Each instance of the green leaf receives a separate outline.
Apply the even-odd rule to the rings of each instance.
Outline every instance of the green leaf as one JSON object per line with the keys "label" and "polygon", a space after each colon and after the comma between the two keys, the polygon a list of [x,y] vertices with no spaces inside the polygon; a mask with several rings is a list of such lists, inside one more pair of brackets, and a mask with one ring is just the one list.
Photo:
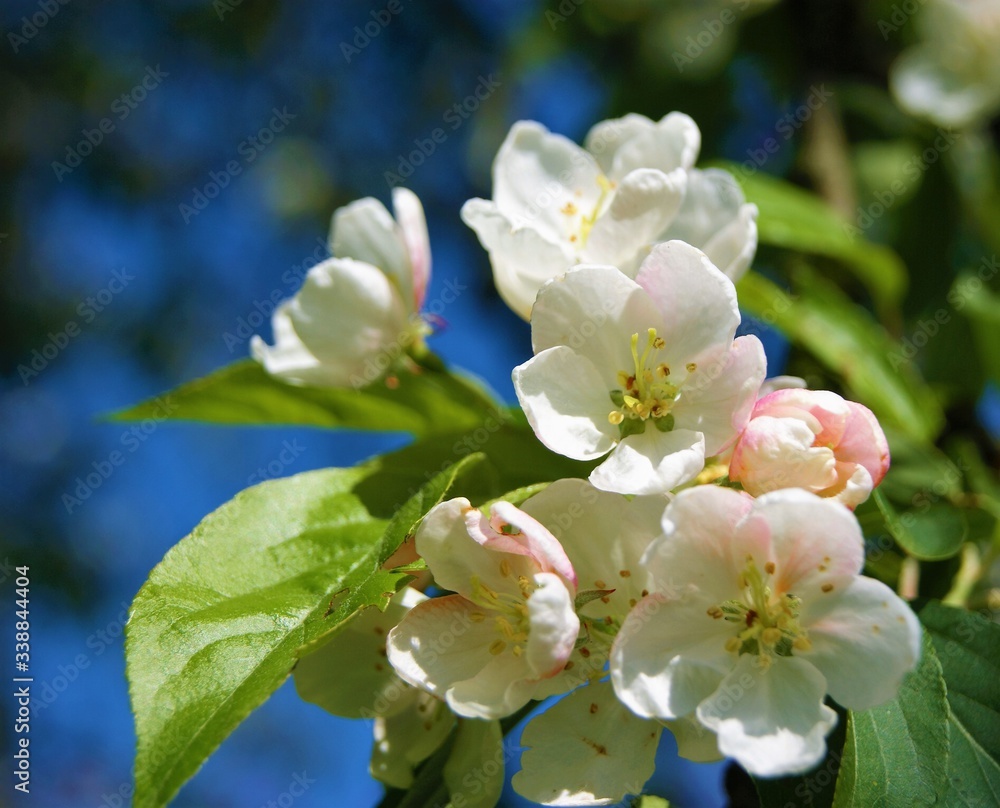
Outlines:
{"label": "green leaf", "polygon": [[927,441],[936,436],[944,422],[944,414],[934,393],[911,365],[903,359],[899,346],[863,309],[852,302],[833,284],[823,281],[811,273],[804,272],[796,276],[799,282],[796,296],[790,295],[759,274],[749,273],[737,284],[741,306],[760,319],[775,326],[841,378],[851,395],[872,409],[879,419],[918,440]]}
{"label": "green leaf", "polygon": [[390,388],[382,380],[360,389],[303,387],[286,384],[267,374],[257,362],[247,359],[224,367],[161,396],[111,414],[108,418],[118,421],[135,421],[150,418],[205,422],[235,425],[282,425],[406,432],[419,436],[479,426],[490,416],[495,416],[501,406],[474,382],[448,372],[425,367],[395,374],[398,384]]}
{"label": "green leaf", "polygon": [[949,748],[947,698],[941,669],[930,638],[924,635],[920,665],[904,680],[896,698],[869,710],[849,712],[848,727],[835,794],[834,808],[864,808],[875,805],[896,806],[932,805],[945,789]]}
{"label": "green leaf", "polygon": [[[947,299],[970,319],[977,349],[989,376],[995,382],[1000,381],[1000,297],[983,284],[979,277],[970,274],[957,279]],[[980,268],[979,275],[992,277],[996,272],[996,258],[994,257],[991,264]]]}
{"label": "green leaf", "polygon": [[917,559],[929,561],[947,559],[957,554],[968,535],[968,520],[964,511],[947,503],[934,503],[922,509],[913,509],[901,512],[895,508],[881,490],[875,490],[872,496],[884,519],[886,527],[898,544]]}
{"label": "green leaf", "polygon": [[381,570],[381,565],[427,509],[442,498],[462,473],[482,458],[473,455],[436,475],[410,499],[390,522],[372,513],[393,509],[379,492],[380,460],[352,469],[328,469],[263,483],[243,492],[204,519],[191,534],[170,550],[135,598],[126,630],[127,669],[137,737],[134,805],[138,808],[163,806],[197,770],[228,734],[287,678],[302,647],[331,632],[360,609],[373,604],[382,609],[406,576]]}
{"label": "green leaf", "polygon": [[950,710],[950,754],[948,766],[948,787],[943,805],[972,808],[1000,804],[1000,702],[1000,626],[978,615],[930,601],[918,613],[932,640],[943,670]]}
{"label": "green leaf", "polygon": [[866,286],[880,311],[897,307],[906,289],[907,279],[905,267],[896,253],[887,247],[869,242],[817,196],[793,185],[760,172],[747,177],[734,164],[726,166],[739,179],[748,200],[759,207],[758,232],[761,243],[809,254],[825,256],[837,260],[853,271]]}

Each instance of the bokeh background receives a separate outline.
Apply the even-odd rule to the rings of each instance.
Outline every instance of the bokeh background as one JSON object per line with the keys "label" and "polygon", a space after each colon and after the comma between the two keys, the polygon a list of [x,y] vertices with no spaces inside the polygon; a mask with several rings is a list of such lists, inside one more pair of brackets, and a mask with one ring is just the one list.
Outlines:
{"label": "bokeh background", "polygon": [[[163,422],[147,429],[101,421],[101,416],[245,356],[250,333],[269,334],[268,307],[295,291],[307,268],[323,258],[330,214],[340,205],[369,194],[387,202],[393,173],[420,196],[426,206],[434,259],[431,301],[449,284],[462,290],[430,345],[448,361],[476,373],[511,402],[510,368],[530,355],[529,329],[503,306],[492,287],[486,256],[457,215],[467,197],[490,195],[489,163],[511,122],[528,117],[579,141],[595,121],[633,111],[657,118],[674,109],[693,115],[703,132],[702,158],[747,162],[770,137],[781,143],[757,169],[814,188],[851,222],[890,185],[905,161],[934,141],[937,129],[904,115],[887,92],[887,69],[918,33],[908,18],[890,31],[894,3],[604,0],[345,0],[341,2],[5,0],[0,15],[0,267],[0,444],[1,636],[12,645],[13,565],[31,567],[34,781],[30,798],[12,792],[5,772],[0,804],[88,807],[127,805],[134,740],[124,669],[122,626],[128,604],[158,560],[207,513],[253,482],[331,465],[348,465],[407,438],[305,430],[222,428]],[[285,794],[297,773],[315,780],[296,806],[369,806],[378,801],[381,788],[366,775],[370,730],[300,702],[289,683],[235,733],[174,801],[177,806],[258,807]],[[923,170],[865,234],[894,245],[909,267],[910,289],[895,330],[901,336],[941,305],[959,270],[989,253],[991,225],[969,215],[970,198],[984,192],[956,152]],[[975,434],[991,456],[999,418],[987,367],[968,350],[975,334],[958,316],[918,358],[927,376],[947,390],[952,423]],[[649,788],[685,806],[724,805],[724,766],[676,768],[665,738],[662,769]],[[824,86],[833,94],[817,114],[785,131],[780,122]],[[821,386],[833,386],[814,362],[793,352],[788,366]],[[767,340],[772,373],[785,367],[789,347],[773,333]],[[978,155],[993,153],[989,125],[962,141]],[[11,699],[0,699],[4,760],[10,747]],[[771,273],[767,249],[754,266]],[[438,126],[448,133],[443,143],[429,140]],[[118,467],[107,463],[115,449],[126,458]]]}

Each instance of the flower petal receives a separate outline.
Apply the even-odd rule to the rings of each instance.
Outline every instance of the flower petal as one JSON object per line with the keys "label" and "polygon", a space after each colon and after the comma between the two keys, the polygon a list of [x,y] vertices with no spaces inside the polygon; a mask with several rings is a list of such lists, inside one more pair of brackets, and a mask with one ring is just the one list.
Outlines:
{"label": "flower petal", "polygon": [[841,705],[853,710],[869,709],[895,696],[903,677],[916,666],[920,653],[921,630],[917,618],[906,604],[886,584],[860,576],[836,596],[831,594],[803,602],[802,623],[807,628],[812,650],[801,655],[825,675],[828,693]]}
{"label": "flower petal", "polygon": [[635,266],[630,275],[638,268],[637,257],[645,254],[679,209],[684,198],[687,178],[682,168],[666,174],[656,169],[638,169],[628,174],[617,189],[611,203],[593,225],[582,253],[582,261],[586,263],[615,265],[624,271],[626,267]]}
{"label": "flower petal", "polygon": [[833,451],[825,446],[813,446],[815,435],[806,422],[797,418],[777,418],[769,416],[760,416],[752,419],[740,437],[730,463],[730,478],[741,483],[746,491],[755,496],[784,488],[798,487],[816,493],[834,484],[837,479],[837,464]]}
{"label": "flower petal", "polygon": [[680,396],[671,411],[674,416],[676,428],[699,432],[704,435],[706,456],[716,455],[728,448],[747,424],[761,385],[766,374],[766,358],[762,344],[756,336],[749,335],[737,338],[729,349],[697,364],[696,370],[689,374],[683,385]]}
{"label": "flower petal", "polygon": [[606,384],[590,360],[568,347],[558,346],[542,351],[527,362],[515,368],[512,375],[516,393],[527,418],[539,440],[553,451],[571,458],[585,460],[600,457],[613,447],[619,429],[608,422],[608,414],[613,407]]}
{"label": "flower petal", "polygon": [[496,287],[506,304],[523,319],[528,320],[539,289],[548,281],[569,269],[576,260],[568,249],[548,239],[538,231],[528,226],[518,227],[491,201],[473,198],[464,204],[461,213],[463,221],[476,232],[481,244],[489,253]]}
{"label": "flower petal", "polygon": [[661,233],[658,240],[663,241],[678,239],[702,250],[716,267],[733,280],[738,280],[750,265],[757,247],[756,206],[746,203],[744,195],[738,183],[729,172],[718,169],[699,170],[693,169],[688,174],[688,186],[683,203],[676,216]]}
{"label": "flower petal", "polygon": [[731,624],[707,617],[706,610],[711,601],[697,593],[690,593],[684,599],[672,600],[655,592],[642,600],[628,615],[615,639],[610,656],[611,681],[619,698],[637,715],[668,719],[679,718],[692,712],[700,702],[713,692],[732,664],[732,657],[725,649],[725,642],[731,634]]}
{"label": "flower petal", "polygon": [[771,542],[771,562],[776,564],[776,571],[771,578],[771,587],[777,598],[791,592],[805,603],[815,599],[829,598],[831,592],[843,590],[860,572],[864,562],[863,538],[859,524],[853,514],[841,504],[798,489],[785,489],[763,495],[755,500],[753,509],[738,529],[738,536],[745,538],[755,536]]}
{"label": "flower petal", "polygon": [[644,116],[632,113],[618,119],[606,120],[594,126],[587,135],[585,142],[587,148],[597,159],[605,173],[613,180],[620,180],[633,170],[640,168],[654,168],[669,172],[677,168],[690,169],[697,159],[701,143],[700,130],[689,116],[679,112],[671,112],[655,123]]}
{"label": "flower petal", "polygon": [[431,275],[431,256],[428,233],[423,208],[417,196],[406,188],[396,187],[392,191],[393,208],[408,255],[410,264],[414,297],[414,311],[419,311],[422,306]]}
{"label": "flower petal", "polygon": [[501,727],[498,721],[461,720],[449,758],[443,769],[443,778],[448,789],[450,800],[449,805],[465,808],[495,808],[501,796],[505,779],[505,754]]}
{"label": "flower petal", "polygon": [[640,268],[635,281],[648,293],[659,310],[666,326],[659,335],[667,342],[661,356],[676,373],[688,363],[701,361],[702,357],[714,355],[732,342],[740,319],[735,289],[732,282],[699,250],[681,241],[671,241],[655,246]]}
{"label": "flower petal", "polygon": [[837,722],[836,712],[823,704],[826,686],[823,676],[809,663],[797,658],[778,658],[767,670],[760,666],[758,657],[745,653],[715,692],[697,708],[697,717],[703,724],[717,733],[719,749],[724,755],[732,757],[752,775],[771,777],[804,772],[820,761],[826,753],[826,736]]}
{"label": "flower petal", "polygon": [[542,572],[533,577],[536,588],[527,600],[529,631],[525,657],[534,678],[541,679],[549,678],[562,670],[569,658],[579,633],[580,623],[574,608],[573,595],[567,588],[562,579],[552,573]]}
{"label": "flower petal", "polygon": [[411,709],[393,716],[376,718],[374,724],[374,742],[371,755],[370,772],[378,780],[395,788],[406,789],[412,785],[414,768],[436,751],[448,736],[455,723],[454,716],[444,703],[427,693],[414,690],[418,697]]}
{"label": "flower petal", "polygon": [[276,344],[272,348],[256,337],[251,344],[252,355],[272,374],[292,383],[331,386],[360,386],[373,380],[372,363],[386,347],[396,343],[407,332],[406,310],[398,293],[383,272],[375,266],[350,259],[331,258],[311,268],[299,293],[276,309],[273,321]]}
{"label": "flower petal", "polygon": [[627,494],[655,494],[664,493],[692,479],[703,470],[705,462],[705,444],[703,436],[699,433],[684,429],[662,432],[648,423],[645,432],[628,436],[621,440],[606,460],[590,473],[589,480],[594,486],[603,490]]}
{"label": "flower petal", "polygon": [[718,742],[716,734],[705,727],[692,716],[688,716],[683,718],[671,720],[666,720],[662,722],[673,735],[677,744],[679,756],[697,763],[717,762],[724,758],[718,748]]}
{"label": "flower petal", "polygon": [[655,770],[655,755],[662,729],[657,723],[634,716],[617,699],[609,683],[597,683],[578,689],[529,722],[523,730],[521,744],[527,749],[522,753],[521,770],[515,774],[512,783],[516,792],[534,802],[549,805],[580,806],[618,804],[628,793],[638,793]]}
{"label": "flower petal", "polygon": [[871,477],[872,487],[879,485],[887,472],[890,464],[890,454],[887,439],[875,415],[866,407],[855,402],[846,402],[849,412],[842,437],[836,448],[836,454],[839,460],[856,463],[864,467]]}

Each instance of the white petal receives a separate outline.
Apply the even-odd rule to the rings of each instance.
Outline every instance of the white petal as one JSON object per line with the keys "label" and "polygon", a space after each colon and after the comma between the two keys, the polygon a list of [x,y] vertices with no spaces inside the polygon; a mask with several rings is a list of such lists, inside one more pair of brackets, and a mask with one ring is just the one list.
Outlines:
{"label": "white petal", "polygon": [[529,622],[529,633],[525,656],[534,678],[542,679],[551,677],[562,670],[569,658],[579,633],[580,623],[574,608],[573,595],[557,575],[543,572],[535,575],[533,579],[537,589],[529,596],[527,603]]}
{"label": "white petal", "polygon": [[429,600],[415,607],[390,633],[387,647],[389,661],[402,679],[446,700],[455,712],[466,717],[499,718],[513,713],[530,699],[532,687],[527,662],[509,652],[492,654],[489,647],[499,638],[493,620],[476,622],[471,615],[483,610],[458,594]]}
{"label": "white petal", "polygon": [[477,517],[482,515],[464,498],[456,498],[437,505],[426,515],[417,531],[415,542],[417,551],[425,560],[439,587],[471,598],[471,581],[474,576],[495,591],[506,591],[512,586],[500,570],[500,566],[507,554],[493,551],[479,544],[469,533],[467,525],[467,513]]}
{"label": "white petal", "polygon": [[655,169],[638,169],[628,174],[617,189],[610,205],[599,217],[590,232],[582,256],[582,262],[620,266],[636,263],[635,258],[645,254],[680,208],[688,179],[682,168],[667,174]]}
{"label": "white petal", "polygon": [[550,282],[540,291],[532,316],[532,344],[536,354],[555,346],[566,345],[591,360],[605,383],[605,392],[621,387],[616,377],[619,371],[634,373],[634,362],[631,352],[631,336],[637,332],[644,338],[648,327],[663,329],[662,317],[648,296],[638,284],[612,266],[579,266]]}
{"label": "white petal", "polygon": [[696,431],[704,434],[706,455],[716,455],[728,448],[747,424],[761,385],[766,374],[766,358],[762,344],[756,336],[749,335],[737,338],[729,349],[697,364],[697,369],[686,378],[677,401],[672,410],[677,428]]}
{"label": "white petal", "polygon": [[384,613],[372,606],[350,621],[346,627],[332,639],[313,652],[301,658],[294,669],[294,680],[297,693],[304,700],[318,705],[334,715],[352,718],[395,715],[413,705],[419,692],[400,680],[386,660],[386,636],[411,608],[427,598],[423,594],[408,587],[393,597]]}
{"label": "white petal", "polygon": [[521,121],[514,125],[499,150],[493,166],[493,198],[499,209],[517,227],[531,226],[557,242],[568,233],[569,218],[562,210],[568,202],[586,213],[596,208],[602,192],[598,179],[601,172],[594,158],[580,147],[565,137],[551,133],[543,125],[530,121]]}
{"label": "white petal", "polygon": [[807,603],[814,598],[830,597],[828,593],[844,589],[862,569],[864,558],[863,537],[857,520],[849,510],[838,503],[798,489],[785,489],[763,495],[755,500],[752,511],[738,530],[738,535],[746,540],[751,536],[771,542],[771,560],[777,567],[770,584],[776,598],[790,592]]}
{"label": "white petal", "polygon": [[860,577],[838,594],[821,595],[803,603],[802,621],[807,630],[813,650],[800,655],[819,669],[826,679],[828,692],[840,705],[855,710],[866,710],[895,696],[903,677],[916,666],[920,653],[921,626],[910,608],[886,585],[869,578]]}
{"label": "white petal", "polygon": [[414,310],[419,311],[423,303],[431,275],[431,256],[428,233],[423,208],[417,196],[406,188],[395,187],[392,194],[394,212],[407,250],[410,264],[414,297]]}
{"label": "white petal", "polygon": [[310,269],[303,286],[295,296],[278,307],[273,318],[276,345],[272,348],[256,338],[251,345],[252,354],[271,374],[293,383],[329,386],[360,386],[375,380],[379,374],[375,361],[387,347],[395,345],[408,330],[405,307],[398,293],[381,270],[371,265],[349,259],[332,258]]}
{"label": "white petal", "polygon": [[716,734],[705,727],[692,716],[688,716],[680,719],[668,720],[662,722],[673,735],[677,744],[679,757],[699,763],[716,762],[721,760],[725,757],[719,752]]}
{"label": "white petal", "polygon": [[626,436],[615,448],[607,459],[590,474],[589,481],[599,489],[626,494],[652,494],[665,493],[678,486],[693,479],[703,470],[705,462],[705,445],[703,435],[683,428],[663,433],[649,422],[644,433]]}
{"label": "white petal", "polygon": [[559,245],[528,225],[517,226],[491,201],[473,198],[464,204],[461,213],[463,221],[476,232],[481,244],[489,253],[496,286],[505,303],[523,319],[528,320],[539,289],[548,281],[566,271],[575,263],[575,259],[565,246]]}
{"label": "white petal", "polygon": [[816,436],[805,421],[795,418],[779,418],[761,416],[753,419],[741,436],[730,463],[730,478],[742,483],[745,490],[755,496],[784,488],[797,487],[817,493],[837,481],[836,459],[832,450],[825,446],[812,446]]}
{"label": "white petal", "polygon": [[560,346],[544,350],[527,362],[515,368],[512,375],[516,393],[527,418],[539,440],[553,451],[575,459],[584,460],[599,457],[611,450],[619,430],[608,422],[608,414],[614,407],[609,395],[609,389],[592,362],[569,347]]}
{"label": "white petal", "polygon": [[976,81],[971,76],[957,73],[942,61],[941,55],[932,44],[910,48],[897,59],[890,73],[890,88],[901,106],[910,113],[930,120],[942,125],[963,128],[978,119],[988,116],[997,103],[1000,92],[994,83]]}
{"label": "white petal", "polygon": [[656,168],[668,173],[677,168],[690,169],[697,159],[701,138],[697,125],[688,115],[673,111],[655,123],[640,115],[630,114],[621,119],[604,121],[593,128],[586,138],[587,148],[596,156],[610,178],[618,181],[636,168]]}
{"label": "white petal", "polygon": [[715,692],[698,707],[697,718],[718,734],[719,751],[735,760],[752,775],[771,777],[804,772],[818,763],[826,753],[826,736],[836,723],[836,713],[823,704],[826,685],[824,678],[812,665],[797,658],[777,658],[767,670],[762,669],[756,656],[745,654]]}
{"label": "white petal", "polygon": [[711,601],[695,593],[679,600],[670,600],[655,593],[640,601],[625,620],[614,642],[610,657],[611,680],[620,699],[637,715],[668,719],[679,718],[692,712],[700,702],[712,693],[732,665],[732,655],[725,651],[725,641],[732,635],[731,624],[714,620],[705,613]]}
{"label": "white petal", "polygon": [[522,755],[521,769],[511,781],[516,792],[530,800],[545,805],[583,806],[618,804],[626,794],[638,793],[655,770],[655,755],[662,729],[657,723],[635,717],[618,702],[609,683],[599,683],[580,688],[529,722],[522,733],[521,743],[526,749]]}
{"label": "white petal", "polygon": [[371,775],[382,782],[395,788],[406,789],[412,785],[414,768],[438,749],[450,733],[455,721],[454,716],[443,702],[422,691],[415,691],[420,696],[407,711],[386,718],[378,717],[374,723],[374,738],[370,766]]}
{"label": "white petal", "polygon": [[413,305],[414,298],[413,279],[409,250],[402,231],[384,205],[374,198],[363,198],[339,209],[333,215],[330,239],[330,251],[336,258],[349,258],[369,264],[383,271],[396,286],[401,297],[409,307]]}
{"label": "white petal", "polygon": [[672,241],[655,246],[640,268],[636,281],[650,296],[662,316],[665,326],[659,334],[667,343],[660,355],[676,374],[688,363],[700,361],[703,357],[712,356],[731,343],[740,320],[735,288],[730,280],[699,250],[681,241]]}
{"label": "white petal", "polygon": [[746,203],[742,190],[731,173],[718,169],[690,170],[688,178],[688,188],[682,205],[676,216],[657,239],[663,241],[678,239],[704,251],[714,265],[735,281],[746,271],[755,253],[757,244],[756,207]]}
{"label": "white petal", "polygon": [[444,767],[443,775],[451,800],[450,805],[457,805],[463,808],[494,808],[499,801],[505,780],[505,759],[502,731],[499,722],[464,719],[460,722],[450,757]]}

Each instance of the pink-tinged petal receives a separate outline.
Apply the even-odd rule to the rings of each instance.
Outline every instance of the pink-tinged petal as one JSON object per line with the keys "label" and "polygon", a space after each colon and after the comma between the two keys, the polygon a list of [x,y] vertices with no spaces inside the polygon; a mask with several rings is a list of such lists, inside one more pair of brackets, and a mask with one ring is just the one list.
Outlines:
{"label": "pink-tinged petal", "polygon": [[806,601],[846,587],[861,570],[864,562],[863,536],[857,520],[851,512],[841,504],[798,489],[787,489],[763,495],[756,500],[751,511],[737,531],[740,536],[753,536],[762,541],[770,541],[771,551],[770,561],[776,566],[769,585],[777,598],[790,593]]}
{"label": "pink-tinged petal", "polygon": [[[456,498],[437,505],[426,515],[417,531],[415,540],[417,552],[424,558],[439,587],[468,597],[472,596],[472,578],[477,578],[494,591],[505,592],[517,586],[505,572],[504,562],[517,564],[517,557],[507,558],[506,554],[492,551],[481,545],[469,534],[467,517],[478,519],[482,515],[464,498]],[[534,563],[527,563],[525,569],[512,570],[513,574],[534,573]]]}
{"label": "pink-tinged petal", "polygon": [[557,346],[540,352],[530,360],[514,369],[512,375],[515,390],[522,408],[538,439],[552,451],[579,460],[594,459],[605,454],[613,447],[618,434],[618,428],[609,423],[608,414],[614,407],[609,394],[609,389],[591,361],[569,347]]}
{"label": "pink-tinged petal", "polygon": [[836,446],[842,439],[850,413],[847,402],[837,394],[827,391],[819,391],[804,389],[782,389],[774,392],[760,399],[754,408],[753,418],[764,415],[776,417],[787,417],[798,418],[807,423],[815,434],[816,445]]}
{"label": "pink-tinged petal", "polygon": [[804,772],[816,765],[826,753],[826,736],[836,724],[837,714],[823,704],[826,686],[823,676],[809,663],[796,658],[778,658],[765,670],[755,655],[740,656],[739,662],[714,693],[698,707],[697,717],[703,724],[717,733],[720,752],[734,759],[750,773],[762,777],[773,777]]}
{"label": "pink-tinged petal", "polygon": [[706,361],[702,361],[688,377],[672,410],[677,428],[700,432],[704,435],[706,455],[711,456],[718,454],[730,447],[747,424],[766,372],[766,358],[762,344],[756,336],[749,335],[737,338],[728,351],[721,351]]}
{"label": "pink-tinged petal", "polygon": [[[573,567],[562,546],[547,528],[525,512],[506,502],[493,503],[490,509],[492,518],[488,519],[478,511],[469,511],[466,515],[466,525],[470,536],[481,545],[491,550],[530,557],[535,566],[531,575],[538,571],[556,573],[575,593],[576,577]],[[506,533],[497,528],[512,526],[516,532]]]}
{"label": "pink-tinged petal", "polygon": [[740,317],[734,285],[701,251],[681,241],[670,241],[655,246],[640,267],[635,280],[650,296],[661,315],[664,326],[659,334],[667,343],[660,356],[677,374],[689,363],[713,356],[732,343]]}
{"label": "pink-tinged petal", "polygon": [[528,320],[539,289],[548,281],[566,271],[575,263],[574,256],[565,245],[560,245],[528,225],[518,226],[497,208],[493,201],[473,199],[466,202],[461,211],[462,220],[476,232],[480,242],[489,254],[496,286],[505,303],[524,320]]}
{"label": "pink-tinged petal", "polygon": [[711,601],[695,592],[679,600],[670,600],[654,592],[639,602],[626,619],[615,639],[610,656],[611,680],[619,699],[639,716],[671,719],[690,714],[699,703],[713,692],[732,664],[732,655],[725,651],[726,640],[732,635],[732,624],[714,620],[705,613]]}
{"label": "pink-tinged petal", "polygon": [[871,477],[868,471],[862,465],[837,461],[836,466],[837,480],[831,487],[815,492],[820,496],[836,500],[852,510],[867,499],[873,488]]}
{"label": "pink-tinged petal", "polygon": [[620,267],[638,263],[637,256],[643,256],[658,239],[659,235],[678,210],[684,197],[688,177],[681,168],[667,174],[655,169],[638,169],[628,174],[616,190],[611,203],[593,225],[581,254],[581,262],[591,264],[608,264]]}
{"label": "pink-tinged petal", "polygon": [[655,123],[647,118],[633,113],[621,118],[604,121],[592,128],[585,141],[588,150],[595,155],[609,177],[614,180],[620,180],[633,170],[640,168],[654,168],[667,172],[678,168],[691,169],[697,159],[701,143],[700,130],[689,116],[679,112],[671,112]]}
{"label": "pink-tinged petal", "polygon": [[392,198],[394,211],[409,257],[412,274],[412,282],[414,298],[414,311],[419,311],[423,304],[431,275],[431,255],[428,232],[423,208],[418,198],[413,192],[401,187],[393,188]]}
{"label": "pink-tinged petal", "polygon": [[387,656],[395,671],[404,681],[442,698],[447,698],[457,684],[478,678],[486,667],[497,658],[490,653],[490,647],[498,636],[492,621],[476,621],[472,615],[482,612],[482,608],[457,594],[428,600],[414,607],[388,635]]}
{"label": "pink-tinged petal", "polygon": [[536,679],[547,679],[560,672],[568,661],[579,633],[580,622],[574,610],[573,594],[558,575],[542,572],[535,575],[533,580],[536,587],[527,600],[529,631],[525,655],[532,677]]}
{"label": "pink-tinged petal", "polygon": [[843,435],[835,449],[838,459],[863,466],[869,472],[873,489],[880,484],[890,466],[890,455],[888,443],[876,417],[866,406],[853,402],[846,402],[849,412]]}
{"label": "pink-tinged petal", "polygon": [[644,341],[648,327],[663,329],[663,321],[650,298],[637,283],[612,266],[579,266],[545,285],[539,293],[532,315],[532,345],[536,354],[557,346],[567,346],[591,361],[602,379],[602,385],[605,392],[622,387],[616,376],[619,371],[635,372],[631,350],[631,336],[638,332]]}
{"label": "pink-tinged petal", "polygon": [[[766,562],[769,546],[766,537],[751,533],[740,533],[740,526],[752,509],[754,501],[747,495],[730,489],[712,485],[702,485],[678,493],[663,514],[663,536],[651,543],[642,561],[653,580],[652,592],[678,598],[692,586],[707,599],[706,608],[732,598],[740,589],[739,580],[746,566],[747,556],[753,556],[761,566]],[[712,618],[704,611],[697,618],[702,627],[721,626],[732,628],[730,623]]]}
{"label": "pink-tinged petal", "polygon": [[752,419],[737,443],[730,464],[730,478],[741,483],[748,492],[755,496],[785,488],[801,488],[817,493],[835,484],[838,479],[837,463],[833,451],[826,447],[813,447],[814,433],[804,421],[797,418],[777,418],[766,414]]}
{"label": "pink-tinged petal", "polygon": [[500,148],[493,164],[493,198],[501,212],[517,227],[533,226],[557,241],[566,238],[576,218],[562,212],[570,204],[584,215],[597,208],[603,190],[598,180],[601,172],[594,158],[579,146],[563,136],[551,133],[542,125],[532,121],[521,121],[514,124]]}
{"label": "pink-tinged petal", "polygon": [[888,586],[869,578],[859,577],[843,589],[804,600],[801,621],[807,632],[813,650],[798,655],[815,666],[826,677],[828,693],[841,705],[853,710],[869,709],[894,697],[904,676],[916,667],[920,655],[921,629],[917,618],[906,604]]}
{"label": "pink-tinged petal", "polygon": [[704,469],[705,455],[704,437],[699,433],[678,428],[670,432],[661,432],[652,424],[647,424],[645,432],[628,436],[621,440],[606,460],[590,473],[589,480],[594,486],[602,490],[626,494],[645,495],[662,494],[693,479]]}
{"label": "pink-tinged petal", "polygon": [[522,796],[542,805],[581,806],[619,804],[628,793],[639,793],[655,768],[655,756],[662,729],[657,723],[635,717],[616,698],[609,683],[597,683],[578,689],[525,725],[520,744],[525,747],[521,760],[521,770],[513,777],[512,786]]}

